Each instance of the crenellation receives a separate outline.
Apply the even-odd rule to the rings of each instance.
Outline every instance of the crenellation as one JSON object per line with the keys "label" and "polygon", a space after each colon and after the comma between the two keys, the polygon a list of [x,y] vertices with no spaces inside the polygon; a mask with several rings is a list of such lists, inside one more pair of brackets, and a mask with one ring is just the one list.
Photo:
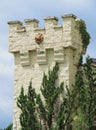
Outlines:
{"label": "crenellation", "polygon": [[54,16],[48,16],[50,17],[46,17],[44,18],[45,22],[47,20],[51,21],[50,20],[54,21],[58,21],[58,18]]}
{"label": "crenellation", "polygon": [[[22,27],[23,23],[17,20],[15,21],[10,21],[8,22],[10,29],[9,27],[10,34],[13,34],[13,32],[16,32],[18,30],[16,29]],[[10,35],[10,36],[11,36],[12,35]]]}
{"label": "crenellation", "polygon": [[54,26],[58,24],[58,18],[56,17],[46,17],[45,19],[44,17],[45,23],[45,28],[46,30],[50,30],[50,29],[54,28]]}
{"label": "crenellation", "polygon": [[24,20],[25,22],[26,29],[27,31],[31,31],[35,29],[33,28],[37,28],[39,23],[39,20],[38,20],[34,18],[32,19],[26,19]]}
{"label": "crenellation", "polygon": [[[26,19],[24,20],[26,24],[27,25],[31,25],[29,24],[34,25],[36,25],[36,22],[38,26],[38,24],[39,22],[40,21],[34,18],[32,19]],[[36,27],[37,27],[37,26],[36,26]]]}
{"label": "crenellation", "polygon": [[10,27],[11,25],[14,26],[22,25],[22,22],[17,20],[15,21],[9,21],[8,23]]}
{"label": "crenellation", "polygon": [[[10,52],[14,52],[16,48],[16,51],[20,51],[21,48],[23,51],[22,47],[24,48],[23,46],[29,47],[27,48],[32,48],[32,46],[36,48],[37,47],[35,39],[35,37],[38,33],[43,34],[44,38],[43,42],[45,47],[46,47],[45,43],[50,44],[51,44],[50,46],[55,43],[57,42],[59,45],[62,41],[64,47],[67,43],[67,46],[74,43],[75,42],[77,43],[79,37],[75,36],[75,32],[76,30],[75,25],[76,17],[73,15],[66,15],[62,16],[62,25],[58,25],[58,18],[56,17],[47,17],[43,20],[45,20],[45,27],[38,27],[38,25],[39,21],[36,19],[25,19],[25,25],[24,27],[20,21],[18,21],[8,22],[9,25],[13,25],[10,28],[12,29],[9,35],[10,36],[9,39],[10,44],[9,47]],[[12,33],[14,26],[16,27],[14,33]],[[23,41],[22,43],[22,39],[23,37]],[[77,37],[77,42],[76,40]],[[81,40],[80,43],[81,45]],[[13,49],[14,47],[14,51]],[[78,36],[78,33],[77,34]]]}
{"label": "crenellation", "polygon": [[77,17],[73,14],[65,14],[67,15],[62,15],[62,18],[72,18],[76,19]]}
{"label": "crenellation", "polygon": [[[56,17],[48,17],[44,18],[45,22],[44,27],[40,27],[38,26],[39,22],[37,19],[25,19],[25,25],[24,25],[19,21],[14,21],[8,22],[9,26],[9,51],[14,54],[15,67],[14,72],[15,75],[14,80],[14,98],[15,96],[14,103],[14,108],[15,112],[14,113],[13,130],[19,129],[20,128],[19,119],[19,112],[18,108],[16,104],[16,97],[18,97],[20,90],[22,85],[23,85],[26,92],[28,88],[27,86],[31,79],[32,79],[32,83],[38,93],[40,92],[40,86],[42,81],[43,73],[45,72],[47,73],[49,69],[53,67],[56,61],[57,62],[58,62],[60,67],[59,74],[59,83],[63,81],[64,81],[64,84],[69,86],[69,88],[73,82],[74,84],[74,79],[77,69],[78,62],[81,54],[83,52],[83,48],[81,36],[76,28],[76,21],[77,19],[75,15],[71,14],[67,15],[63,15],[62,18],[62,24],[58,26],[58,18]],[[15,119],[16,116],[16,121]],[[18,125],[15,124],[17,123]]]}
{"label": "crenellation", "polygon": [[70,14],[68,15],[63,15],[62,18],[62,24],[64,33],[66,31],[72,31],[75,27],[75,25],[76,21],[75,23],[76,17],[77,16]]}

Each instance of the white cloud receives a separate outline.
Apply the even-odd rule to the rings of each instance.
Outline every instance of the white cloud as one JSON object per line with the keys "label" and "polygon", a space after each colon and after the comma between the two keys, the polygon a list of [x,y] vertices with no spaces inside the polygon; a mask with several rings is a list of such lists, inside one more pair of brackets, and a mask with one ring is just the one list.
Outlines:
{"label": "white cloud", "polygon": [[2,48],[0,48],[0,54],[1,52],[0,57],[0,76],[10,76],[8,75],[12,76],[13,74],[12,70],[13,71],[12,67],[13,69],[13,64],[12,59],[13,61],[12,56],[13,55],[10,55],[8,51],[6,49]]}
{"label": "white cloud", "polygon": [[78,7],[82,7],[81,10],[84,6],[86,10],[87,7],[90,7],[92,4],[93,3],[92,0],[64,0],[62,1],[66,3],[64,4],[71,6],[72,7],[76,7],[74,8]]}
{"label": "white cloud", "polygon": [[82,12],[82,9],[85,10],[88,8],[92,7],[93,3],[93,1],[91,0],[56,0],[58,1],[54,0],[46,0],[48,1],[44,0],[39,0],[39,3],[38,0],[30,0],[32,1],[29,0],[27,4],[27,5],[31,4],[30,5],[29,7],[36,8],[34,9],[40,10],[40,8],[43,9],[49,10],[49,13],[53,8],[53,10],[56,9],[56,10],[60,9],[63,10],[61,9],[65,10],[64,9],[70,10],[75,8],[75,9],[79,8]]}
{"label": "white cloud", "polygon": [[0,48],[0,54],[1,52],[0,56],[0,60],[5,62],[10,63],[11,60],[12,62],[12,56],[13,58],[12,54],[10,54],[6,48]]}
{"label": "white cloud", "polygon": [[11,99],[5,98],[6,99],[0,98],[0,111],[3,111],[1,112],[5,114],[3,115],[8,115],[12,110],[13,105],[13,101]]}
{"label": "white cloud", "polygon": [[[1,76],[5,77],[3,76],[7,77],[11,76],[9,77],[13,76],[13,69],[12,68],[14,67],[10,66],[5,65],[7,64],[0,63],[0,76]],[[3,81],[2,80],[2,82],[3,82]]]}
{"label": "white cloud", "polygon": [[[60,9],[63,10],[61,9],[65,10],[63,9],[67,10],[65,9],[69,10],[75,8],[75,9],[78,8],[82,11],[82,9],[86,10],[87,8],[91,7],[93,2],[91,1],[93,0],[56,0],[58,1],[54,0],[38,0],[40,1],[36,0],[17,0],[15,1],[11,0],[7,0],[9,1],[4,2],[6,1],[1,1],[0,7],[1,9],[1,15],[2,13],[6,16],[7,16],[6,13],[9,14],[11,14],[12,18],[14,13],[14,15],[17,14],[18,14],[19,17],[21,13],[22,14],[26,15],[26,12],[27,14],[28,16],[29,14],[27,12],[31,12],[30,13],[31,17],[32,16],[35,14],[37,14],[41,11],[43,10],[47,10],[49,13],[51,9],[51,12],[55,12],[54,11],[59,9],[60,11]],[[42,12],[43,15],[46,12]],[[5,9],[5,10],[3,9],[4,7]]]}
{"label": "white cloud", "polygon": [[96,35],[91,41],[90,45],[88,47],[86,55],[88,55],[93,58],[96,58],[96,41],[95,43],[96,39]]}

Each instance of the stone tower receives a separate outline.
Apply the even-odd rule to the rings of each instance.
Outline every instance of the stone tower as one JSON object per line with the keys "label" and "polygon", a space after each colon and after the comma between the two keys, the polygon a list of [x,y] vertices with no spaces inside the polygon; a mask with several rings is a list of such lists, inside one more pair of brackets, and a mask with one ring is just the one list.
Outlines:
{"label": "stone tower", "polygon": [[70,86],[74,81],[75,73],[76,75],[77,66],[80,56],[82,52],[82,42],[81,37],[78,30],[75,28],[77,18],[76,17],[76,16],[72,14],[70,14],[62,16],[62,25],[58,25],[58,18],[56,17],[48,17],[44,18],[45,22],[45,23],[44,27],[38,27],[39,20],[35,19],[25,19],[25,23],[24,27],[23,24],[19,21],[12,21],[8,22],[9,26],[9,50],[14,56],[15,67],[14,70],[15,77],[14,80],[14,118],[13,122],[14,126],[13,130],[19,130],[20,125],[19,124],[19,110],[16,104],[16,100],[19,95],[21,88],[22,84],[23,85],[25,90],[27,90],[27,86],[32,78],[32,83],[35,88],[37,92],[38,93],[40,89],[40,85],[42,80],[42,76],[43,72],[47,72],[48,69],[53,67],[56,61],[58,62],[60,67],[59,78],[59,82],[64,81],[65,83],[66,84]]}

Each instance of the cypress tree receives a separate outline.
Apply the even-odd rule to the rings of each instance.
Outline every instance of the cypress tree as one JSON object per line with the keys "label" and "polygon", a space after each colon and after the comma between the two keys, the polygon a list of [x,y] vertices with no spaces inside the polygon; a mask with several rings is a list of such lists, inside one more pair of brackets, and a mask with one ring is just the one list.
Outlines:
{"label": "cypress tree", "polygon": [[36,101],[36,96],[35,89],[32,88],[32,84],[31,81],[28,87],[28,93],[26,94],[24,94],[24,90],[22,86],[21,91],[21,92],[17,100],[17,105],[21,110],[20,118],[21,130],[41,130],[41,126],[39,121],[38,120],[36,110],[36,103],[35,99]]}
{"label": "cypress tree", "polygon": [[77,88],[76,90],[75,86],[72,85],[71,87],[73,88],[69,89],[67,85],[65,91],[66,91],[63,97],[63,101],[61,102],[58,115],[56,121],[56,125],[55,130],[72,130],[72,124],[74,116],[75,114],[76,116],[78,106],[77,99],[77,94],[76,96],[77,92]]}
{"label": "cypress tree", "polygon": [[58,80],[58,76],[59,66],[57,62],[53,68],[53,70],[49,70],[48,75],[44,74],[41,87],[41,93],[43,97],[43,102],[40,95],[37,96],[38,112],[42,121],[43,121],[44,130],[71,130],[72,128],[73,116],[72,118],[73,113],[76,113],[77,105],[75,101],[76,101],[76,96],[77,90],[73,85],[70,90],[68,86],[65,86],[65,93],[64,90],[64,83],[62,82],[59,87],[57,82]]}
{"label": "cypress tree", "polygon": [[74,118],[78,116],[79,121],[81,120],[80,124],[76,130],[82,130],[80,129],[89,130],[95,130],[96,128],[95,124],[96,122],[96,114],[95,116],[96,108],[96,71],[92,69],[91,63],[92,63],[90,59],[88,57],[84,65],[80,62],[76,76],[75,83],[75,84],[71,86],[70,85],[71,89],[69,89],[69,86],[65,86],[65,90],[63,81],[59,86],[58,83],[58,78],[59,66],[57,62],[51,71],[50,69],[47,74],[44,73],[42,82],[40,90],[41,90],[41,94],[37,94],[35,93],[35,89],[32,88],[32,84],[30,81],[30,84],[28,88],[28,93],[24,95],[24,90],[25,89],[21,88],[21,92],[18,98],[17,103],[18,106],[21,110],[20,118],[21,130],[48,130],[72,130],[72,125],[74,125]]}
{"label": "cypress tree", "polygon": [[78,130],[83,130],[81,129],[87,130],[85,128],[87,127],[85,115],[87,115],[85,113],[87,109],[86,105],[87,101],[87,96],[86,98],[87,92],[87,88],[85,84],[85,81],[83,69],[84,69],[82,63],[81,64],[78,69],[77,72],[75,80],[75,84],[73,90],[75,88],[77,92],[76,93],[76,98],[75,102],[77,105],[77,110],[76,108],[77,111],[75,117],[74,115],[74,119],[76,119],[74,123],[73,124],[76,128],[73,129],[76,130],[74,129]]}
{"label": "cypress tree", "polygon": [[88,56],[86,59],[86,63],[84,65],[84,69],[86,80],[87,93],[86,98],[87,96],[86,108],[87,106],[86,116],[88,128],[90,130],[95,130],[96,128],[96,68],[93,68],[92,65],[92,58],[91,60]]}
{"label": "cypress tree", "polygon": [[[76,130],[82,130],[80,129],[91,130],[95,130],[96,128],[96,113],[95,115],[96,111],[96,68],[93,68],[92,65],[92,61],[88,56],[86,59],[86,63],[81,65],[78,69],[77,73],[76,78],[75,86],[77,90],[77,103],[79,107],[78,108],[77,115],[78,119],[77,124],[79,124],[78,129],[76,127]],[[79,122],[80,120],[80,124]]]}
{"label": "cypress tree", "polygon": [[53,68],[53,70],[49,70],[48,73],[48,74],[47,76],[44,72],[41,88],[41,93],[43,97],[44,101],[43,102],[40,95],[37,96],[37,102],[39,110],[40,116],[41,120],[42,119],[44,127],[44,130],[49,130],[53,129],[55,123],[54,121],[56,117],[56,114],[59,114],[57,113],[59,112],[56,113],[57,110],[58,112],[58,110],[59,102],[58,103],[60,96],[61,93],[62,95],[63,87],[63,81],[60,85],[60,87],[57,82],[58,80],[58,76],[59,66],[57,62]]}
{"label": "cypress tree", "polygon": [[24,94],[24,90],[25,89],[21,88],[21,92],[17,102],[18,107],[21,109],[20,122],[21,126],[21,130],[27,130],[25,129],[32,130],[42,130],[40,129],[49,130],[71,130],[71,129],[73,118],[72,116],[75,112],[77,108],[76,99],[76,95],[77,91],[75,87],[73,85],[72,89],[68,90],[70,89],[66,86],[65,93],[64,90],[64,85],[63,81],[59,86],[58,83],[58,78],[59,66],[57,62],[51,71],[50,69],[47,74],[44,73],[42,82],[41,87],[41,94],[36,94],[34,89],[32,88],[32,84],[31,82],[28,88],[28,93],[26,94]]}

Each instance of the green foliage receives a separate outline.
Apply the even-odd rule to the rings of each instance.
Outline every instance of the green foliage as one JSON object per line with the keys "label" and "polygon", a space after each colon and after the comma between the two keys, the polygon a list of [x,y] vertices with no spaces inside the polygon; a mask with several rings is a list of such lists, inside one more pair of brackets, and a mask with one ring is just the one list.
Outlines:
{"label": "green foliage", "polygon": [[[72,126],[73,117],[72,117],[75,112],[77,108],[77,105],[75,101],[76,97],[76,91],[77,91],[74,87],[70,90],[66,85],[65,91],[64,93],[64,88],[63,81],[58,87],[58,76],[59,66],[57,62],[52,71],[50,70],[49,69],[48,75],[44,74],[42,83],[41,87],[41,91],[44,101],[44,103],[42,100],[39,94],[37,97],[38,111],[38,112],[40,115],[41,120],[43,120],[44,128],[46,130],[65,130],[67,127],[67,129]],[[59,98],[62,97],[61,99]]]}
{"label": "green foliage", "polygon": [[40,116],[43,121],[43,124],[45,124],[45,129],[49,128],[47,129],[51,130],[53,127],[53,123],[55,122],[53,122],[55,114],[56,114],[55,111],[56,108],[54,107],[57,107],[56,104],[60,105],[57,103],[60,97],[60,94],[62,94],[63,88],[63,83],[61,83],[59,87],[57,84],[58,76],[59,66],[57,62],[52,71],[50,69],[47,76],[44,72],[44,74],[43,79],[41,87],[41,92],[44,99],[44,103],[43,103],[41,98],[39,94],[37,97],[37,102],[39,110]]}
{"label": "green foliage", "polygon": [[84,112],[86,108],[86,98],[87,100],[86,95],[87,93],[86,92],[87,88],[85,87],[84,78],[83,68],[82,63],[82,61],[81,58],[79,64],[78,69],[76,75],[74,88],[72,89],[76,89],[76,99],[75,103],[77,104],[77,110],[76,108],[77,112],[74,116],[73,119],[74,120],[73,123],[73,129],[76,130],[84,130],[82,129],[87,130],[85,129],[86,127],[86,121],[85,117]]}
{"label": "green foliage", "polygon": [[[24,94],[24,90],[25,89],[21,88],[21,92],[18,98],[17,104],[20,109],[21,109],[20,122],[21,126],[21,130],[27,130],[25,129],[32,130],[42,130],[40,129],[49,130],[64,130],[69,127],[71,126],[73,119],[72,114],[76,112],[74,111],[78,108],[77,107],[75,103],[76,91],[75,89],[68,90],[70,89],[66,86],[66,90],[64,93],[64,85],[63,81],[59,86],[58,83],[58,78],[59,66],[57,62],[51,71],[50,69],[47,76],[44,72],[42,83],[41,86],[41,96],[40,94],[36,94],[34,88],[33,90],[31,82],[29,86],[28,93],[26,94]],[[42,99],[41,97],[42,94]]]}
{"label": "green foliage", "polygon": [[88,56],[86,59],[86,63],[81,67],[78,69],[76,77],[76,84],[75,82],[77,89],[77,100],[78,106],[81,106],[78,109],[77,115],[78,119],[76,120],[75,121],[75,127],[78,123],[78,129],[77,128],[76,126],[76,130],[79,130],[81,128],[82,130],[82,128],[86,130],[95,130],[96,128],[96,116],[95,111],[96,113],[96,106],[95,108],[96,104],[96,68],[93,68],[92,66],[92,62],[90,58]]}
{"label": "green foliage", "polygon": [[66,86],[66,91],[62,102],[61,103],[58,115],[56,121],[56,125],[55,130],[64,130],[68,129],[66,130],[70,129],[68,130],[73,129],[69,127],[72,127],[73,117],[73,112],[75,114],[77,109],[76,98],[76,91],[78,91],[74,88],[75,89],[71,88],[71,90],[67,87]]}
{"label": "green foliage", "polygon": [[8,126],[6,126],[8,127],[3,130],[12,130],[13,124],[12,123]]}
{"label": "green foliage", "polygon": [[92,64],[91,66],[92,62],[92,60],[88,57],[87,56],[86,63],[85,65],[84,63],[84,69],[86,80],[87,93],[86,96],[87,96],[86,107],[87,108],[85,112],[86,116],[85,114],[87,122],[87,123],[89,130],[93,130],[93,125],[95,130],[96,128],[96,68],[92,68]]}
{"label": "green foliage", "polygon": [[36,110],[36,104],[35,99],[36,101],[36,96],[35,89],[32,88],[32,83],[30,82],[28,89],[28,93],[26,94],[24,94],[24,90],[22,86],[21,91],[21,92],[17,100],[17,105],[21,110],[20,118],[21,130],[41,130],[40,122],[38,120]]}
{"label": "green foliage", "polygon": [[64,85],[63,81],[59,86],[58,83],[58,77],[59,67],[58,63],[56,63],[52,70],[49,70],[47,75],[44,73],[42,82],[41,87],[41,94],[36,94],[34,89],[32,88],[32,84],[31,82],[28,88],[28,93],[24,94],[24,90],[25,89],[21,88],[21,92],[18,98],[17,104],[20,109],[21,109],[20,122],[21,126],[21,130],[43,130],[41,129],[48,130],[72,130],[72,125],[74,130],[95,130],[96,128],[96,77],[96,69],[92,68],[91,62],[92,63],[91,59],[89,58],[86,59],[86,62],[83,66],[82,61],[82,57],[81,57],[76,76],[75,83],[76,84],[72,85],[70,89],[66,85],[64,90]]}
{"label": "green foliage", "polygon": [[87,31],[85,22],[82,20],[77,20],[76,23],[76,29],[78,29],[80,34],[81,34],[82,41],[83,45],[83,47],[86,51],[88,45],[89,45],[90,40],[90,36],[88,32]]}
{"label": "green foliage", "polygon": [[88,125],[87,127],[86,121],[84,115],[85,114],[82,114],[79,110],[78,115],[74,116],[73,129],[74,130],[88,130]]}

